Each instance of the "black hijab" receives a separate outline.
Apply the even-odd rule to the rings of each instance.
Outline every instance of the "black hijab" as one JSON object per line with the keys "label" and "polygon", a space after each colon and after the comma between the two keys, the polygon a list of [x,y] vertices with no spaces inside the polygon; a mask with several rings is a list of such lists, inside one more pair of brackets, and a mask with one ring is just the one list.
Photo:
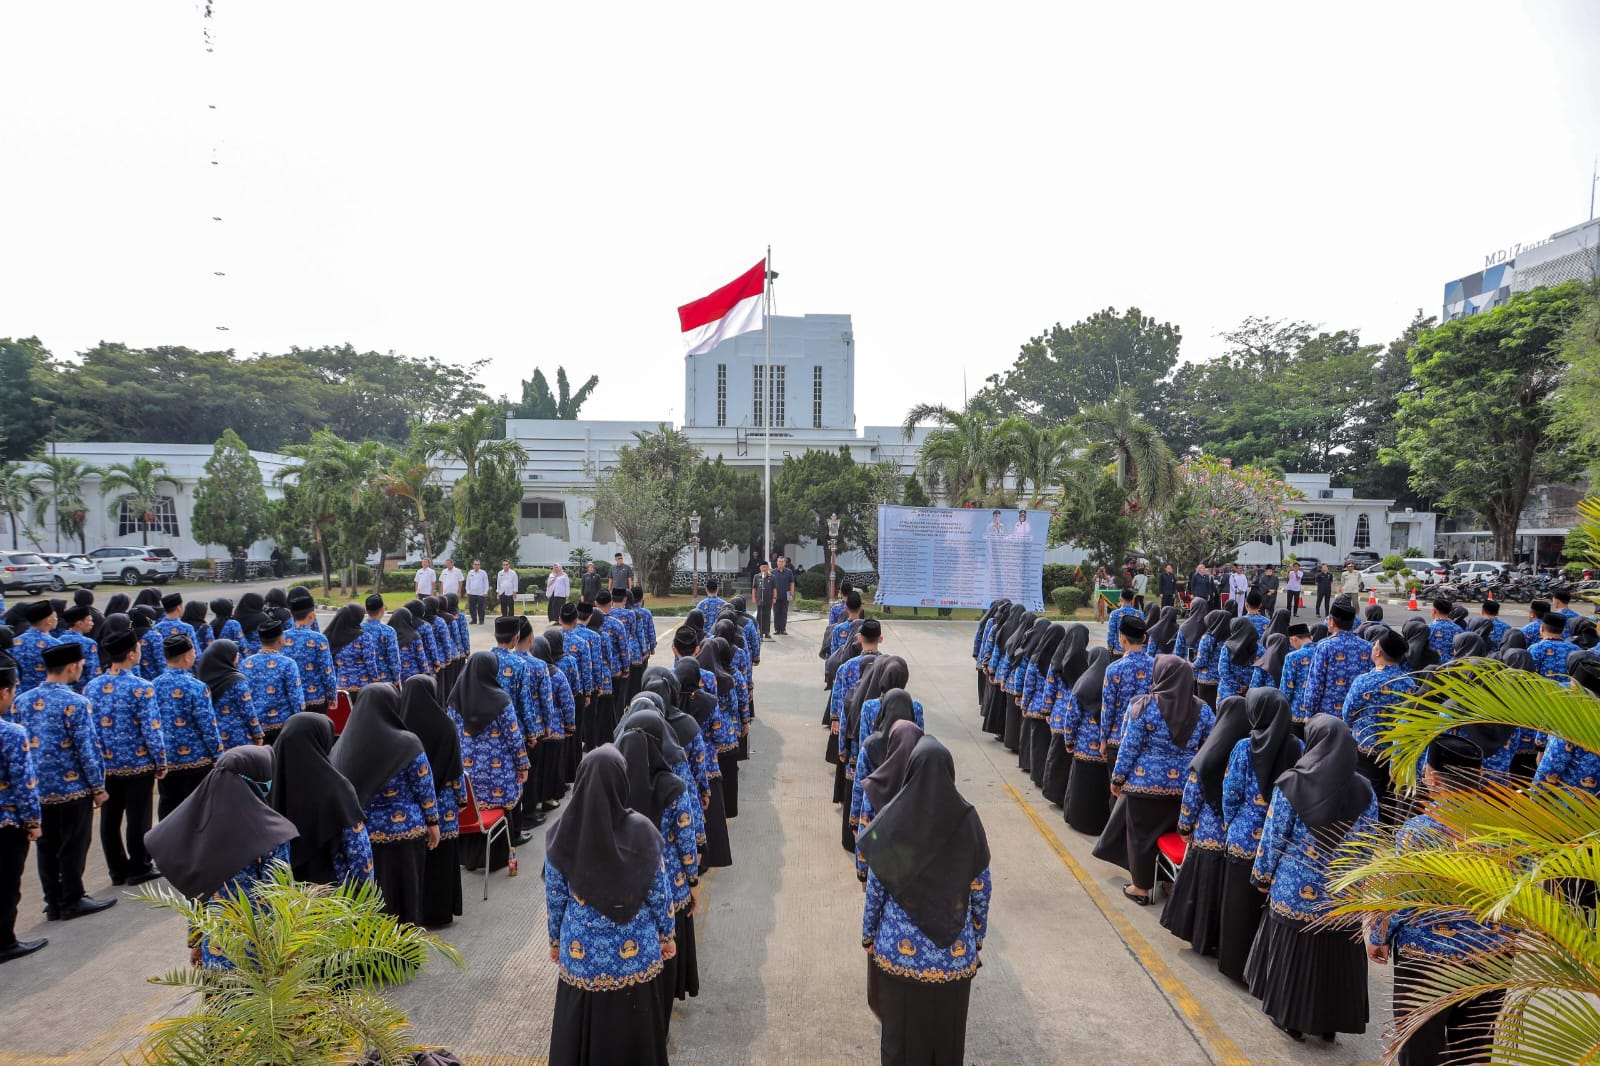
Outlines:
{"label": "black hijab", "polygon": [[511,703],[511,697],[499,683],[500,662],[494,651],[477,651],[469,657],[449,696],[449,706],[454,708],[462,720],[465,732],[471,736],[477,736],[487,729]]}
{"label": "black hijab", "polygon": [[640,684],[640,694],[653,694],[660,698],[664,705],[663,715],[674,734],[679,745],[687,748],[699,731],[699,724],[683,707],[681,683],[676,671],[656,664],[646,669]]}
{"label": "black hijab", "polygon": [[330,760],[333,766],[350,781],[363,808],[369,804],[385,784],[424,751],[420,737],[406,729],[400,713],[400,693],[388,685],[368,685],[359,692],[345,728],[335,745]]}
{"label": "black hijab", "polygon": [[685,782],[671,769],[676,763],[684,761],[686,757],[674,734],[652,699],[640,695],[630,706],[629,710],[616,729],[614,743],[627,762],[629,806],[650,820],[652,825],[660,826],[662,815],[686,789]]}
{"label": "black hijab", "polygon": [[255,592],[248,592],[241,596],[233,616],[234,620],[238,621],[242,631],[247,636],[254,636],[260,626],[267,618],[263,595]]}
{"label": "black hijab", "polygon": [[1320,713],[1313,716],[1305,726],[1305,748],[1297,761],[1275,779],[1275,787],[1281,790],[1301,820],[1314,830],[1325,844],[1343,835],[1349,825],[1366,810],[1373,797],[1371,786],[1357,770],[1358,752],[1352,733],[1344,721],[1330,714]]}
{"label": "black hijab", "polygon": [[733,691],[735,683],[733,677],[724,669],[718,647],[719,638],[713,637],[704,641],[694,656],[701,668],[713,674],[718,688],[717,697],[724,697]]}
{"label": "black hijab", "polygon": [[339,608],[324,632],[324,636],[328,642],[331,656],[337,657],[343,648],[361,637],[363,631],[361,627],[365,617],[365,611],[361,606],[353,603]]}
{"label": "black hijab", "polygon": [[1014,664],[1027,639],[1032,634],[1034,622],[1038,620],[1032,612],[1024,610],[1022,614],[1018,616],[1013,627],[1009,632],[1005,649],[1005,654],[1008,661]]}
{"label": "black hijab", "polygon": [[1513,627],[1503,635],[1500,645],[1502,651],[1514,649],[1525,650],[1527,646],[1526,637],[1520,629]]}
{"label": "black hijab", "polygon": [[362,821],[364,813],[352,784],[334,767],[329,757],[335,743],[331,720],[323,714],[291,714],[272,746],[273,772],[268,804],[294,824],[299,836],[290,844],[290,862],[297,879],[319,884],[332,884],[336,876],[333,861],[334,849],[343,830]]}
{"label": "black hijab", "polygon": [[1191,651],[1197,647],[1199,641],[1206,631],[1207,614],[1197,600],[1179,631],[1184,640],[1186,645]]}
{"label": "black hijab", "polygon": [[[118,612],[105,615],[105,619],[97,639],[102,644],[112,636],[119,632],[133,629],[132,622],[129,614]],[[0,629],[4,629],[9,633],[10,627],[0,626]]]}
{"label": "black hijab", "polygon": [[193,899],[215,891],[251,863],[295,838],[297,831],[293,822],[267,805],[262,796],[274,773],[272,753],[263,746],[250,745],[233,748],[218,756],[212,768],[192,794],[144,836],[146,851],[160,866],[163,875],[181,895]]}
{"label": "black hijab", "polygon": [[234,602],[228,597],[219,597],[210,601],[209,605],[212,615],[212,625],[215,631],[220,633],[221,630],[232,617],[234,612]]}
{"label": "black hijab", "polygon": [[1217,709],[1216,722],[1211,732],[1192,760],[1190,768],[1200,783],[1204,800],[1214,811],[1220,813],[1222,808],[1223,782],[1234,747],[1250,733],[1250,725],[1246,713],[1246,697],[1235,695],[1222,700]]}
{"label": "black hijab", "polygon": [[874,812],[880,810],[897,794],[904,783],[911,753],[924,733],[913,720],[903,719],[895,722],[888,731],[882,761],[875,761],[875,769],[864,779],[863,790]]}
{"label": "black hijab", "polygon": [[1249,690],[1245,697],[1245,712],[1250,726],[1251,757],[1259,788],[1269,800],[1272,785],[1282,773],[1293,765],[1297,756],[1297,749],[1292,733],[1291,705],[1286,695],[1276,688],[1257,687]]}
{"label": "black hijab", "polygon": [[1108,648],[1100,646],[1093,649],[1089,654],[1085,669],[1073,686],[1071,691],[1079,706],[1085,714],[1098,718],[1101,709],[1105,674],[1111,662],[1111,654]]}
{"label": "black hijab", "polygon": [[1274,613],[1266,631],[1267,635],[1280,634],[1287,637],[1291,622],[1290,611],[1286,608],[1279,608]]}
{"label": "black hijab", "polygon": [[1143,610],[1143,616],[1147,629],[1155,624],[1161,609],[1158,601],[1152,598],[1147,604]]}
{"label": "black hijab", "polygon": [[1171,741],[1179,750],[1187,746],[1198,725],[1201,711],[1206,705],[1196,694],[1196,683],[1192,666],[1187,660],[1173,655],[1159,655],[1152,670],[1150,691],[1136,698],[1130,705],[1130,714],[1141,704],[1154,703],[1165,721]]}
{"label": "black hijab", "polygon": [[887,757],[888,734],[896,722],[903,721],[915,722],[915,701],[905,688],[892,688],[885,691],[880,698],[880,709],[878,717],[874,723],[874,731],[867,736],[864,747],[874,766]]}
{"label": "black hijab", "polygon": [[1411,671],[1421,670],[1438,662],[1438,657],[1429,644],[1430,631],[1427,623],[1419,617],[1410,617],[1403,625],[1402,634],[1409,646],[1407,664]]}
{"label": "black hijab", "polygon": [[186,600],[181,616],[181,620],[188,624],[198,632],[202,626],[207,626],[208,604],[203,600]]}
{"label": "black hijab", "polygon": [[971,885],[989,866],[990,853],[981,818],[956,788],[952,754],[935,738],[924,735],[912,749],[901,790],[874,816],[858,846],[868,867],[910,918],[939,948],[947,948],[959,937],[968,919]]}
{"label": "black hijab", "polygon": [[158,612],[158,616],[166,614],[162,604],[162,593],[160,589],[154,586],[146,586],[137,593],[134,602],[134,606],[148,606],[153,608]]}
{"label": "black hijab", "polygon": [[1281,683],[1284,661],[1290,650],[1289,637],[1280,633],[1272,633],[1267,636],[1266,645],[1254,664],[1268,673],[1274,684]]}
{"label": "black hijab", "polygon": [[1456,634],[1452,642],[1452,660],[1467,658],[1481,657],[1487,654],[1489,650],[1488,644],[1484,637],[1474,631],[1468,630]]}
{"label": "black hijab", "polygon": [[1232,621],[1226,645],[1230,659],[1235,667],[1248,668],[1254,664],[1259,644],[1259,634],[1254,624],[1246,616],[1239,616]]}
{"label": "black hijab", "polygon": [[405,728],[417,736],[429,761],[431,774],[437,787],[441,787],[462,777],[463,769],[459,732],[438,701],[436,679],[427,675],[413,675],[402,684],[400,715]]}
{"label": "black hijab", "polygon": [[1047,670],[1057,649],[1065,638],[1066,626],[1060,623],[1052,623],[1035,645],[1030,657],[1033,666],[1042,676]]}
{"label": "black hijab", "polygon": [[1521,670],[1531,673],[1535,672],[1536,668],[1533,658],[1526,648],[1506,648],[1497,653],[1496,657],[1510,669]]}
{"label": "black hijab", "polygon": [[1469,613],[1464,604],[1455,604],[1452,608],[1450,614],[1450,620],[1454,622],[1459,626],[1465,624]]}
{"label": "black hijab", "polygon": [[1218,643],[1224,642],[1227,638],[1235,615],[1228,611],[1219,609],[1209,612],[1205,617],[1206,635],[1210,636]]}
{"label": "black hijab", "polygon": [[693,628],[697,631],[701,639],[704,637],[706,625],[706,619],[703,611],[698,608],[694,608],[688,612],[685,618],[684,624]]}
{"label": "black hijab", "polygon": [[389,614],[388,623],[395,631],[397,642],[401,647],[408,647],[419,638],[416,618],[407,607],[401,607]]}
{"label": "black hijab", "polygon": [[443,605],[442,610],[447,619],[453,621],[459,614],[459,596],[455,593],[447,593],[442,598]]}
{"label": "black hijab", "polygon": [[550,651],[550,661],[551,665],[555,665],[566,655],[565,644],[565,630],[558,626],[553,626],[545,630],[541,635]]}
{"label": "black hijab", "polygon": [[281,587],[275,587],[268,590],[264,597],[264,607],[288,609],[288,596],[286,590]]}
{"label": "black hijab", "polygon": [[245,676],[238,667],[239,647],[232,639],[222,638],[213,641],[200,656],[195,668],[195,677],[207,685],[213,700],[218,699],[239,682],[245,680]]}
{"label": "black hijab", "polygon": [[1178,631],[1177,610],[1172,606],[1161,607],[1159,618],[1148,631],[1147,642],[1150,649],[1157,654],[1170,653],[1173,649]]}
{"label": "black hijab", "polygon": [[1483,638],[1487,645],[1493,631],[1493,623],[1499,619],[1486,616],[1482,616],[1472,621],[1468,628]]}
{"label": "black hijab", "polygon": [[1066,633],[1052,660],[1051,667],[1060,685],[1070,690],[1087,667],[1089,634],[1087,626],[1081,623],[1074,623],[1066,627]]}
{"label": "black hijab", "polygon": [[546,834],[546,859],[568,882],[574,895],[618,925],[630,923],[646,900],[661,868],[662,840],[657,825],[628,807],[629,781],[628,761],[614,745],[605,744],[584,755],[577,770],[573,790],[564,812]]}
{"label": "black hijab", "polygon": [[128,595],[124,593],[116,593],[109,598],[105,606],[105,613],[108,617],[111,613],[121,613],[126,614],[132,604]]}
{"label": "black hijab", "polygon": [[1381,605],[1371,604],[1365,610],[1363,616],[1365,621],[1370,622],[1382,622],[1384,619],[1384,612]]}
{"label": "black hijab", "polygon": [[692,656],[678,660],[673,669],[680,683],[680,708],[691,716],[701,728],[717,708],[717,698],[701,689],[702,680],[700,662]]}
{"label": "black hijab", "polygon": [[[853,753],[856,739],[859,735],[862,709],[865,703],[874,699],[881,699],[882,694],[893,688],[904,688],[909,680],[909,669],[904,659],[898,656],[879,655],[863,671],[863,675],[846,699],[846,740],[842,744],[847,744]],[[884,713],[880,704],[879,714]]]}

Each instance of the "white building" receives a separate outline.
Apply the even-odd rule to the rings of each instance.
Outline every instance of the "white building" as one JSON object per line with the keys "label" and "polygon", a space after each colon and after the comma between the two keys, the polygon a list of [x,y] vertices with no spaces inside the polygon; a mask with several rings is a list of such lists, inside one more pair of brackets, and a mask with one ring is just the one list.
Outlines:
{"label": "white building", "polygon": [[1437,516],[1431,512],[1418,512],[1411,509],[1393,510],[1395,500],[1357,498],[1352,489],[1332,487],[1329,474],[1287,473],[1283,480],[1305,496],[1290,505],[1298,511],[1285,539],[1263,537],[1240,548],[1239,561],[1248,564],[1279,563],[1282,554],[1292,553],[1299,559],[1313,558],[1322,563],[1342,563],[1347,553],[1358,550],[1375,552],[1381,557],[1415,548],[1424,555],[1433,554]]}

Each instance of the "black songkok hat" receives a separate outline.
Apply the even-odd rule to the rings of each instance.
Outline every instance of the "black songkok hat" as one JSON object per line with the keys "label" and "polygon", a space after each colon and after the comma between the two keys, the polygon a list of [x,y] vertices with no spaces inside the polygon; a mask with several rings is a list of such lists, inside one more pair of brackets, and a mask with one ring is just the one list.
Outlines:
{"label": "black songkok hat", "polygon": [[516,617],[502,617],[496,619],[494,625],[494,634],[497,642],[503,642],[515,639],[520,628]]}
{"label": "black songkok hat", "polygon": [[193,649],[193,643],[185,636],[180,634],[164,638],[163,650],[167,660],[175,659],[180,657]]}
{"label": "black songkok hat", "polygon": [[594,604],[585,601],[579,603],[576,609],[576,616],[578,620],[586,620],[593,615]]}
{"label": "black songkok hat", "polygon": [[372,594],[367,597],[365,601],[365,608],[369,614],[380,610],[384,608],[384,598],[379,594]]}
{"label": "black songkok hat", "polygon": [[1299,637],[1309,637],[1311,633],[1309,626],[1305,623],[1292,623],[1287,631],[1287,636],[1292,638]]}
{"label": "black songkok hat", "polygon": [[102,649],[111,661],[115,661],[124,656],[139,643],[139,636],[131,628],[118,631],[102,640]]}
{"label": "black songkok hat", "polygon": [[1478,744],[1463,736],[1447,733],[1435,739],[1428,747],[1427,762],[1429,767],[1439,773],[1446,773],[1450,771],[1480,771],[1485,756]]}
{"label": "black songkok hat", "polygon": [[612,601],[612,595],[607,589],[602,589],[596,594],[595,601],[596,606],[609,605]]}
{"label": "black songkok hat", "polygon": [[43,663],[47,670],[56,670],[76,662],[80,662],[84,657],[84,646],[76,641],[69,641],[45,648],[42,653]]}
{"label": "black songkok hat", "polygon": [[95,601],[95,597],[92,590],[84,588],[80,588],[74,592],[74,603],[80,605],[88,607],[93,605]]}
{"label": "black songkok hat", "polygon": [[54,613],[54,608],[48,600],[40,600],[29,604],[24,609],[24,616],[30,624],[36,624],[44,620]]}
{"label": "black songkok hat", "polygon": [[1245,600],[1247,607],[1260,608],[1264,601],[1259,591],[1252,589],[1246,594]]}
{"label": "black songkok hat", "polygon": [[287,605],[291,612],[298,614],[308,610],[314,609],[315,603],[314,598],[309,591],[297,586],[295,591],[288,598]]}
{"label": "black songkok hat", "polygon": [[525,640],[533,631],[532,623],[526,615],[515,616],[517,624],[517,641]]}
{"label": "black songkok hat", "polygon": [[1543,600],[1534,600],[1529,604],[1531,613],[1537,616],[1541,617],[1551,609],[1551,605],[1549,601]]}
{"label": "black songkok hat", "polygon": [[1385,628],[1378,637],[1377,643],[1384,655],[1393,662],[1399,663],[1405,661],[1409,650],[1409,646],[1405,638],[1399,633],[1394,630]]}
{"label": "black songkok hat", "polygon": [[257,637],[262,643],[275,640],[282,636],[284,629],[282,621],[274,618],[262,622],[257,629]]}
{"label": "black songkok hat", "polygon": [[1488,616],[1493,617],[1498,616],[1500,612],[1500,605],[1499,601],[1493,600],[1485,600],[1480,606],[1482,613]]}
{"label": "black songkok hat", "polygon": [[1147,635],[1147,626],[1142,618],[1128,616],[1123,618],[1119,626],[1119,635],[1124,636],[1134,643],[1143,643]]}
{"label": "black songkok hat", "polygon": [[17,684],[18,676],[18,671],[16,667],[0,667],[0,690],[13,688]]}
{"label": "black songkok hat", "polygon": [[576,604],[569,602],[563,604],[560,610],[559,619],[562,623],[576,622],[578,615],[578,608]]}
{"label": "black songkok hat", "polygon": [[1339,626],[1343,630],[1351,628],[1356,620],[1356,609],[1347,602],[1336,602],[1331,606],[1329,615]]}
{"label": "black songkok hat", "polygon": [[878,619],[870,618],[863,621],[859,630],[859,636],[863,639],[876,641],[880,639],[882,630],[881,623]]}
{"label": "black songkok hat", "polygon": [[164,610],[170,612],[183,604],[183,598],[181,593],[175,591],[167,593],[161,597],[161,604]]}
{"label": "black songkok hat", "polygon": [[91,610],[85,606],[75,604],[59,614],[60,621],[64,625],[69,626],[91,617]]}

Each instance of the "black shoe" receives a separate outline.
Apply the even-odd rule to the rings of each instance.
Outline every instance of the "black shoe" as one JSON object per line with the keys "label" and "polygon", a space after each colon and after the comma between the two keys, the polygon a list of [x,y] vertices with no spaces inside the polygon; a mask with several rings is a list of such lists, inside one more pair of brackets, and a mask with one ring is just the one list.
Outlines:
{"label": "black shoe", "polygon": [[510,839],[511,845],[515,847],[520,847],[525,846],[533,839],[532,834],[523,833],[515,836]]}
{"label": "black shoe", "polygon": [[134,886],[158,879],[163,875],[159,870],[151,866],[126,878],[127,885]]}
{"label": "black shoe", "polygon": [[127,884],[127,877],[124,875],[118,874],[111,877],[111,882],[113,886],[122,886]]}
{"label": "black shoe", "polygon": [[105,910],[113,906],[118,901],[114,898],[97,898],[85,895],[78,900],[60,908],[59,920],[70,920]]}
{"label": "black shoe", "polygon": [[46,946],[48,942],[46,938],[40,938],[35,940],[20,940],[5,948],[0,948],[0,964],[24,957],[33,953]]}

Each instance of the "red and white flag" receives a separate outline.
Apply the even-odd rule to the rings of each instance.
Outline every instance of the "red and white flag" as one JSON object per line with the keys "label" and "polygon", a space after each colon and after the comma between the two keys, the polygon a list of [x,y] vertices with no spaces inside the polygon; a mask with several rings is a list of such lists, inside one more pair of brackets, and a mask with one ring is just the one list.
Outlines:
{"label": "red and white flag", "polygon": [[690,355],[701,354],[711,350],[724,340],[761,329],[763,325],[763,299],[767,261],[763,259],[732,282],[719,288],[710,294],[678,308],[681,328]]}

